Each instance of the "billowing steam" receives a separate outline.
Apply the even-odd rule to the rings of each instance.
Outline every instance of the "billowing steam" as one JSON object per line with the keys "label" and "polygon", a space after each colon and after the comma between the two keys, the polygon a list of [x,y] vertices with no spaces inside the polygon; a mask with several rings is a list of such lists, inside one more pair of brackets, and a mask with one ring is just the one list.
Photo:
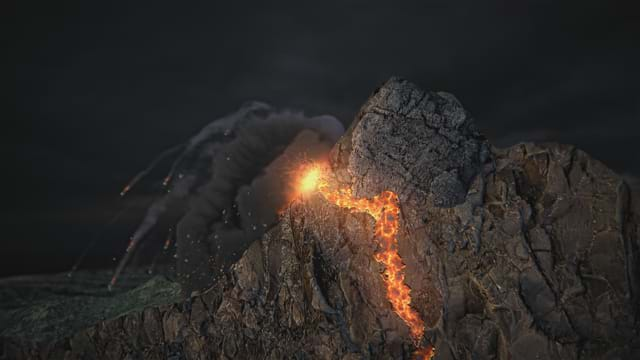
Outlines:
{"label": "billowing steam", "polygon": [[258,237],[276,218],[276,211],[282,206],[287,168],[291,169],[304,157],[313,158],[327,152],[330,147],[344,132],[344,127],[336,118],[326,115],[306,118],[302,113],[287,110],[279,111],[263,103],[253,102],[247,104],[234,113],[214,121],[205,127],[185,144],[166,150],[124,188],[120,195],[125,195],[162,160],[169,156],[176,156],[168,175],[163,182],[167,192],[155,200],[148,209],[144,218],[132,236],[124,256],[116,268],[110,287],[114,285],[139,244],[159,222],[166,213],[177,213],[177,224],[175,234],[178,277],[187,292],[204,288],[212,282],[215,268],[228,259],[221,259],[227,251],[241,252],[248,242]]}

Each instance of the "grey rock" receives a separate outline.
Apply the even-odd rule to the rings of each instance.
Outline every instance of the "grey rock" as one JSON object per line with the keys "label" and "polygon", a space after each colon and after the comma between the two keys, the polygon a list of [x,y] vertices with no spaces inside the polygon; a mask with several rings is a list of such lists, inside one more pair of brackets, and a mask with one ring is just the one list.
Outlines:
{"label": "grey rock", "polygon": [[337,155],[343,164],[356,195],[371,197],[385,190],[395,191],[403,203],[411,202],[415,206],[423,206],[431,195],[433,205],[449,207],[463,202],[469,185],[479,172],[488,152],[487,146],[475,127],[470,116],[453,95],[441,92],[425,92],[413,84],[402,79],[392,78],[372,95],[362,108],[348,132],[336,147]]}

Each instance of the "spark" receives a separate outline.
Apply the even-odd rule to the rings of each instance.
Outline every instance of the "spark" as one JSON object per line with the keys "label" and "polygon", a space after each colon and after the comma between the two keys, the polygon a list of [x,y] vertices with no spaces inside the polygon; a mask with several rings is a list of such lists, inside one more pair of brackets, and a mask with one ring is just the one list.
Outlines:
{"label": "spark", "polygon": [[162,184],[163,187],[167,187],[170,182],[172,179],[172,174],[170,173],[163,179]]}
{"label": "spark", "polygon": [[[159,164],[164,159],[182,149],[184,146],[183,144],[167,149],[158,155],[146,168],[140,172],[127,184],[125,186],[120,193],[120,196],[123,197],[141,180]],[[166,186],[166,185],[170,179],[169,175],[162,184]]]}
{"label": "spark", "polygon": [[168,231],[167,236],[163,244],[162,249],[162,250],[155,255],[150,266],[149,267],[147,271],[148,275],[153,273],[156,266],[156,264],[160,258],[165,257],[172,242],[173,236],[173,228],[169,228]]}

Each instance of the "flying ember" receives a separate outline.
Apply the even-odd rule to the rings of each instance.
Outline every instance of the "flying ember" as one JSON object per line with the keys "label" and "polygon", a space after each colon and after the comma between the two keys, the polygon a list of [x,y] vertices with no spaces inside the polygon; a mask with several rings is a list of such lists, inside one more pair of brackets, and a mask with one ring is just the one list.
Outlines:
{"label": "flying ember", "polygon": [[[383,278],[386,288],[386,295],[394,311],[405,323],[409,328],[414,343],[418,344],[424,335],[424,322],[419,315],[411,306],[411,290],[405,283],[404,264],[397,250],[397,236],[399,228],[399,218],[400,212],[398,196],[393,191],[385,191],[371,199],[365,198],[354,198],[351,189],[347,188],[333,189],[323,175],[322,167],[318,165],[312,165],[303,170],[298,185],[298,192],[302,194],[317,191],[328,201],[340,207],[347,208],[355,212],[365,212],[376,220],[374,232],[379,248],[375,255],[375,260],[384,266]],[[423,359],[430,359],[435,353],[435,349],[431,345],[416,352]]]}

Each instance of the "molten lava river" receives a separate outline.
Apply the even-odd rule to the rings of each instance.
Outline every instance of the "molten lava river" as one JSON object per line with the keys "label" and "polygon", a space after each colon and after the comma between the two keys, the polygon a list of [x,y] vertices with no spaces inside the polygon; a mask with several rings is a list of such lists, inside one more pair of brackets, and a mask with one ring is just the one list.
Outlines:
{"label": "molten lava river", "polygon": [[[405,283],[404,264],[397,250],[398,244],[399,218],[400,212],[398,196],[393,191],[385,191],[371,199],[365,198],[354,198],[350,188],[332,189],[323,174],[323,165],[312,165],[302,171],[297,186],[299,193],[319,192],[327,201],[337,206],[356,212],[365,212],[374,218],[375,222],[374,234],[380,248],[375,255],[375,260],[384,266],[383,278],[386,288],[386,295],[394,311],[405,323],[409,328],[411,336],[415,344],[419,344],[424,334],[424,322],[419,315],[411,306],[411,289]],[[435,354],[435,348],[431,345],[417,350],[414,354],[414,359],[431,359]]]}

